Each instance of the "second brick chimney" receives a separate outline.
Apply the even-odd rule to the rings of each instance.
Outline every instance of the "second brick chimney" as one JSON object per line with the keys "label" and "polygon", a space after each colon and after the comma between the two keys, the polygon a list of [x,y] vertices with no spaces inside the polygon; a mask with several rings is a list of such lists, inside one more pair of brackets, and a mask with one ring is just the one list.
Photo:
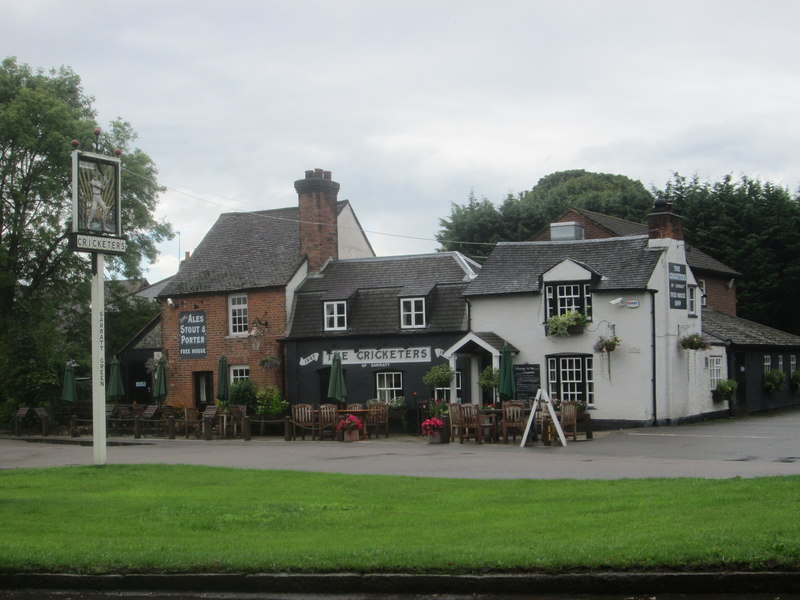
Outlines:
{"label": "second brick chimney", "polygon": [[672,212],[672,204],[662,199],[656,199],[653,206],[653,210],[648,216],[648,226],[650,239],[658,239],[669,238],[677,240],[684,240],[684,218]]}
{"label": "second brick chimney", "polygon": [[299,197],[299,212],[300,250],[307,256],[309,273],[318,273],[328,258],[338,258],[337,201],[340,184],[331,180],[331,172],[317,169],[305,171],[305,178],[295,181],[294,185]]}

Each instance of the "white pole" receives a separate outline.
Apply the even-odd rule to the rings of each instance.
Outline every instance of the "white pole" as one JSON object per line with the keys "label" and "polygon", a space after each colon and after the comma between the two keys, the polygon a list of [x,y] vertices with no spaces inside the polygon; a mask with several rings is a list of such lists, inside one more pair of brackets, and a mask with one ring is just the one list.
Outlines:
{"label": "white pole", "polygon": [[93,270],[91,288],[92,324],[92,388],[94,465],[106,465],[107,443],[105,404],[106,395],[105,378],[105,332],[104,309],[104,253],[92,253]]}

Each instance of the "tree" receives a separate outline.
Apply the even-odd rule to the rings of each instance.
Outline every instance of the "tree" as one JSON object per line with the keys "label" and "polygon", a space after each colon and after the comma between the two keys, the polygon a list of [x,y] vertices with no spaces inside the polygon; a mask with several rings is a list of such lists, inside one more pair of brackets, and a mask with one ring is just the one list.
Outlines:
{"label": "tree", "polygon": [[800,196],[792,197],[787,189],[769,182],[763,182],[744,176],[737,182],[729,175],[716,182],[701,182],[696,175],[691,180],[676,173],[663,190],[653,190],[657,195],[672,203],[675,211],[685,218],[685,234],[688,242],[743,274],[737,281],[738,314],[744,318],[759,322],[782,330],[800,334],[800,310],[798,306],[800,291],[800,203]]}
{"label": "tree", "polygon": [[[0,68],[0,377],[9,383],[0,394],[0,401],[16,400],[34,403],[57,395],[57,387],[66,357],[88,354],[89,337],[88,326],[80,337],[66,335],[84,312],[75,308],[88,305],[90,267],[87,255],[74,253],[67,248],[67,238],[71,225],[71,139],[83,140],[85,146],[94,142],[95,115],[91,98],[85,94],[78,76],[66,66],[44,73],[7,57]],[[159,191],[156,167],[146,154],[130,146],[136,137],[129,124],[117,119],[98,140],[99,151],[110,154],[116,147],[122,149],[122,227],[129,239],[127,255],[109,260],[109,274],[130,277],[140,277],[142,259],[155,260],[157,243],[172,236],[171,225],[154,221],[153,215]],[[26,385],[30,369],[36,370],[38,380],[46,385]]]}
{"label": "tree", "polygon": [[442,228],[436,237],[445,250],[458,250],[479,259],[487,257],[492,248],[489,244],[501,241],[527,241],[570,207],[577,207],[640,222],[645,218],[653,203],[653,197],[640,182],[621,175],[594,173],[583,170],[571,170],[553,173],[544,177],[529,191],[507,196],[499,209],[486,199],[479,202],[471,195],[467,206],[452,204],[450,218],[439,220]]}

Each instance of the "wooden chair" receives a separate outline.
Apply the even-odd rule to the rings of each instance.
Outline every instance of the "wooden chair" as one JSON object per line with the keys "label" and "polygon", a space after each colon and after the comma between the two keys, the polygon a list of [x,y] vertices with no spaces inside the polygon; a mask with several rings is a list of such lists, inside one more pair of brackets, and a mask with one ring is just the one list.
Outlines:
{"label": "wooden chair", "polygon": [[338,420],[337,407],[333,404],[322,404],[319,408],[319,418],[317,430],[319,435],[319,439],[323,440],[326,433],[330,434],[331,439],[335,440],[338,432],[337,431]]}
{"label": "wooden chair", "polygon": [[461,422],[461,413],[460,409],[461,405],[460,403],[450,403],[448,406],[448,413],[450,424],[450,439],[455,441],[456,435],[460,432]]}
{"label": "wooden chair", "polygon": [[241,435],[242,431],[243,421],[246,415],[247,405],[230,405],[230,413],[228,417],[226,437],[229,431],[232,438],[238,435]]}
{"label": "wooden chair", "polygon": [[522,435],[526,425],[524,410],[524,404],[520,402],[505,401],[502,407],[502,421],[503,443],[507,444],[509,430],[512,431],[513,439],[516,443],[516,436],[518,431]]}
{"label": "wooden chair", "polygon": [[364,405],[360,403],[350,403],[352,404],[347,404],[347,410],[364,410]]}
{"label": "wooden chair", "polygon": [[461,444],[466,439],[474,439],[478,444],[482,443],[482,430],[483,426],[480,411],[477,405],[473,404],[462,404],[460,407],[460,430],[459,439]]}
{"label": "wooden chair", "polygon": [[305,440],[305,436],[306,430],[310,430],[312,435],[312,440],[316,439],[316,421],[314,417],[314,408],[309,404],[297,404],[292,406],[291,410],[292,430],[292,440],[296,440],[298,427],[301,432],[302,439]]}
{"label": "wooden chair", "polygon": [[213,429],[217,420],[219,411],[219,407],[215,405],[209,405],[204,410],[200,418],[201,422],[200,428],[203,436],[207,439],[210,439],[213,433]]}
{"label": "wooden chair", "polygon": [[366,424],[367,430],[368,439],[373,429],[377,439],[380,434],[380,429],[384,428],[385,437],[388,438],[388,431],[389,409],[388,404],[381,402],[369,404],[369,411],[367,414],[367,422]]}
{"label": "wooden chair", "polygon": [[579,403],[572,401],[562,401],[560,409],[560,423],[566,437],[569,430],[571,429],[573,441],[577,441],[577,418]]}

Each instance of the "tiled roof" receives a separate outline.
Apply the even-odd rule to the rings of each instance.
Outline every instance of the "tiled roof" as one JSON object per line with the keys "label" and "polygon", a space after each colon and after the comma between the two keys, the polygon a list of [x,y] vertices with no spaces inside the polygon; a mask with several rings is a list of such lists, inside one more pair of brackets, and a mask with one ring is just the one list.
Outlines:
{"label": "tiled roof", "polygon": [[[610,233],[615,236],[635,236],[648,234],[648,226],[628,220],[578,208],[572,208],[571,210],[582,215]],[[711,271],[725,275],[736,276],[741,274],[711,256],[687,243],[686,248],[686,254],[687,262],[694,271]]]}
{"label": "tiled roof", "polygon": [[[467,307],[462,295],[473,271],[479,271],[479,265],[457,253],[449,252],[423,255],[339,260],[331,261],[320,274],[307,278],[297,291],[289,338],[320,337],[338,337],[344,335],[407,334],[433,333],[467,331]],[[423,329],[400,329],[400,298],[424,296],[426,300],[427,326]],[[332,300],[347,300],[347,332],[325,332],[323,325],[323,303]]]}
{"label": "tiled roof", "polygon": [[789,333],[711,309],[704,308],[702,312],[702,325],[703,333],[707,336],[722,341],[729,341],[738,345],[781,346],[800,346],[800,336]]}
{"label": "tiled roof", "polygon": [[520,242],[498,243],[486,261],[479,275],[467,288],[466,296],[532,292],[540,292],[540,276],[566,258],[581,263],[601,276],[600,280],[593,283],[593,289],[603,290],[645,289],[654,268],[664,248],[649,249],[647,236],[638,236],[559,242]]}
{"label": "tiled roof", "polygon": [[[286,285],[304,259],[300,250],[299,227],[299,207],[278,209],[250,212],[222,214],[206,235],[191,257],[182,263],[179,271],[160,293],[159,296],[215,292],[224,292]],[[338,202],[338,212],[346,204],[347,200]]]}

